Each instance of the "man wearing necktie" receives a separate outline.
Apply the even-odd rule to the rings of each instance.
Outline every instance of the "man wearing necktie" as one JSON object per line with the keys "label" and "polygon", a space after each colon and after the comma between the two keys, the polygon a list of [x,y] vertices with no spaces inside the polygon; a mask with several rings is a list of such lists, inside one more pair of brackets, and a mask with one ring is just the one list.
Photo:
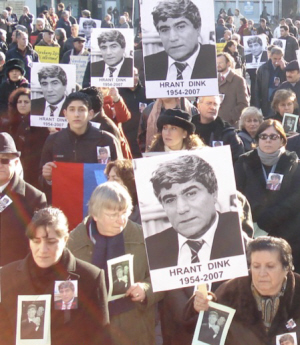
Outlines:
{"label": "man wearing necktie", "polygon": [[126,41],[124,35],[120,32],[123,30],[117,30],[103,29],[103,30],[97,39],[101,55],[103,60],[91,63],[91,77],[98,77],[113,78],[122,77],[126,78],[133,77],[133,59],[130,57],[125,57]]}
{"label": "man wearing necktie", "polygon": [[253,67],[257,67],[257,68],[262,64],[268,60],[267,50],[264,50],[262,38],[258,36],[252,36],[247,40],[247,44],[251,52],[251,53],[246,55],[246,64],[250,64],[249,68]]}
{"label": "man wearing necktie", "polygon": [[146,238],[146,243],[150,270],[176,266],[189,266],[194,263],[199,263],[219,258],[243,254],[242,242],[239,225],[239,218],[237,212],[218,213],[216,209],[218,198],[218,183],[213,169],[206,161],[195,155],[186,155],[163,163],[153,172],[151,180],[153,185],[154,193],[163,207],[172,226],[164,231]]}
{"label": "man wearing necktie", "polygon": [[216,78],[216,68],[215,61],[216,57],[215,46],[207,44],[200,44],[201,18],[198,7],[191,0],[162,0],[157,5],[152,12],[154,25],[160,37],[164,50],[154,54],[145,57],[145,62],[146,80],[183,80],[207,78]]}
{"label": "man wearing necktie", "polygon": [[66,98],[67,79],[67,75],[63,68],[57,65],[51,65],[49,66],[45,66],[40,69],[38,73],[38,78],[44,97],[32,100],[31,107],[31,115],[43,115],[47,117],[63,117],[63,105]]}

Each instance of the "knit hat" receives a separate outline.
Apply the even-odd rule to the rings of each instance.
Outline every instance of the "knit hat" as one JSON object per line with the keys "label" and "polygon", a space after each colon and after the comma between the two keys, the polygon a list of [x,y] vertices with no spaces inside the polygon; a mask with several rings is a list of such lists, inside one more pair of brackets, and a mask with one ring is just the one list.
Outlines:
{"label": "knit hat", "polygon": [[167,109],[163,114],[158,117],[157,123],[157,127],[160,132],[161,132],[164,125],[168,124],[176,126],[181,128],[187,131],[189,135],[195,132],[195,125],[191,122],[192,118],[192,116],[188,113],[179,109]]}
{"label": "knit hat", "polygon": [[20,156],[20,152],[16,149],[15,143],[13,139],[9,134],[5,132],[1,132],[0,135],[0,153],[3,154],[7,153],[12,154],[14,154],[19,157]]}
{"label": "knit hat", "polygon": [[297,60],[294,60],[290,62],[286,65],[285,71],[291,71],[298,70],[299,72],[299,64]]}
{"label": "knit hat", "polygon": [[25,73],[25,67],[23,61],[19,59],[14,58],[7,61],[5,65],[5,72],[7,77],[8,77],[8,73],[13,69],[18,69],[22,73],[23,77]]}

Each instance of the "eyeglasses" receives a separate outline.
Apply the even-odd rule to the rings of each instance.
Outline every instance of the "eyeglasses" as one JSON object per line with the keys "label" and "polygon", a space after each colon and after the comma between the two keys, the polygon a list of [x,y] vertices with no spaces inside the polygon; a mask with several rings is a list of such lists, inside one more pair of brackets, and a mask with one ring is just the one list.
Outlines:
{"label": "eyeglasses", "polygon": [[126,212],[128,211],[124,211],[122,212],[117,212],[112,214],[108,214],[104,212],[104,215],[108,217],[111,220],[115,221],[119,219],[119,218],[123,218],[122,219],[126,217],[128,213]]}
{"label": "eyeglasses", "polygon": [[271,134],[269,135],[265,134],[262,134],[258,135],[258,138],[262,140],[268,140],[266,139],[274,140],[274,141],[280,138],[280,135],[276,134]]}
{"label": "eyeglasses", "polygon": [[0,158],[0,163],[4,165],[6,165],[10,163],[10,161],[14,160],[16,158],[11,159],[7,158]]}

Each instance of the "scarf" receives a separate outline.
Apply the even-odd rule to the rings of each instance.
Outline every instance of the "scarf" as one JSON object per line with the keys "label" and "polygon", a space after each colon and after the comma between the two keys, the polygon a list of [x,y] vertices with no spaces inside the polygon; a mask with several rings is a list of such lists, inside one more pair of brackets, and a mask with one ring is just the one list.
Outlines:
{"label": "scarf", "polygon": [[257,306],[259,311],[261,311],[262,315],[262,319],[267,331],[270,329],[272,322],[278,310],[280,301],[280,297],[283,296],[286,288],[287,283],[287,279],[285,277],[285,279],[280,290],[277,295],[273,296],[262,296],[253,285],[253,282],[251,282],[251,287],[252,293],[256,301]]}
{"label": "scarf", "polygon": [[[168,147],[169,146],[164,145],[164,151],[167,152],[175,152],[179,150],[173,150]],[[186,146],[184,143],[182,147],[180,150],[186,150]]]}
{"label": "scarf", "polygon": [[285,146],[282,146],[282,147],[273,153],[266,153],[262,151],[258,146],[257,148],[257,152],[260,159],[263,165],[270,166],[274,166],[272,165],[277,164],[282,154],[285,153]]}

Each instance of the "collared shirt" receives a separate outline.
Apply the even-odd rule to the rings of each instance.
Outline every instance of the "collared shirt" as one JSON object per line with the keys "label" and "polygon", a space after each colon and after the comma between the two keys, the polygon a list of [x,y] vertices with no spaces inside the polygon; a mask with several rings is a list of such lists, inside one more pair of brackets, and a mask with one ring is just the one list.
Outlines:
{"label": "collared shirt", "polygon": [[[198,47],[196,51],[190,58],[185,61],[180,61],[180,63],[187,63],[187,67],[184,69],[182,73],[183,79],[191,79],[192,74],[195,63],[197,58],[200,51],[200,44],[198,44]],[[169,55],[168,58],[168,64],[169,68],[168,69],[167,80],[177,80],[177,69],[175,65],[176,60],[172,59]]]}
{"label": "collared shirt", "polygon": [[263,51],[262,53],[261,51],[261,54],[257,56],[252,55],[252,64],[255,64],[260,63]]}
{"label": "collared shirt", "polygon": [[73,300],[74,302],[74,298],[73,296],[72,300],[71,300],[67,303],[66,304],[63,300],[62,305],[62,310],[70,310],[72,306]]}
{"label": "collared shirt", "polygon": [[229,67],[228,70],[225,74],[219,73],[220,77],[221,80],[222,78],[222,76],[225,80],[228,75],[231,69]]}
{"label": "collared shirt", "polygon": [[8,185],[10,181],[8,181],[8,182],[1,186],[0,187],[0,192],[1,194]]}
{"label": "collared shirt", "polygon": [[[208,230],[204,235],[197,239],[192,240],[197,241],[203,240],[204,244],[198,253],[198,257],[200,261],[209,261],[211,253],[214,237],[217,227],[219,220],[219,216],[216,212],[216,218],[214,222]],[[186,242],[188,239],[180,234],[178,232],[178,242],[179,246],[178,265],[181,266],[186,266],[191,264],[191,252],[190,248]]]}
{"label": "collared shirt", "polygon": [[116,68],[116,69],[113,73],[113,77],[118,77],[120,70],[124,61],[124,57],[119,64],[115,66],[110,66],[105,63],[105,69],[103,77],[108,78],[110,77],[110,74],[111,72],[109,68],[111,67],[112,68]]}
{"label": "collared shirt", "polygon": [[[57,104],[53,105],[56,106],[57,107],[55,111],[53,116],[58,118],[61,111],[61,109],[66,98],[66,96],[64,96],[62,100]],[[46,101],[45,107],[44,116],[49,117],[50,117],[51,111],[50,105],[52,105]]]}

